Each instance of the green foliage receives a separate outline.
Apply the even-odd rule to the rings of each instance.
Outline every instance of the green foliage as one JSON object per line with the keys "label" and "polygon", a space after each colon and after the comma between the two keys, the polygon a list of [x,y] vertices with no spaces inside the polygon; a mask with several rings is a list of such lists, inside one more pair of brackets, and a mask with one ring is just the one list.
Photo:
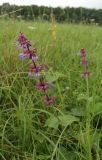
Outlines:
{"label": "green foliage", "polygon": [[77,23],[94,24],[102,24],[102,18],[101,20],[102,11],[100,8],[99,10],[93,9],[89,9],[80,7],[78,8],[71,8],[67,7],[63,9],[59,7],[54,8],[50,7],[42,6],[33,5],[29,6],[23,6],[11,5],[8,3],[4,3],[4,4],[0,6],[0,15],[6,18],[16,18],[20,20],[21,18],[27,20],[40,20],[38,19],[44,20],[51,21],[51,14],[53,13],[57,22],[62,22]]}
{"label": "green foliage", "polygon": [[65,127],[67,127],[67,126],[72,124],[73,122],[78,121],[78,118],[75,117],[70,115],[60,115],[56,117],[54,116],[49,117],[49,118],[46,122],[46,126],[56,129],[58,129],[58,126],[61,125]]}

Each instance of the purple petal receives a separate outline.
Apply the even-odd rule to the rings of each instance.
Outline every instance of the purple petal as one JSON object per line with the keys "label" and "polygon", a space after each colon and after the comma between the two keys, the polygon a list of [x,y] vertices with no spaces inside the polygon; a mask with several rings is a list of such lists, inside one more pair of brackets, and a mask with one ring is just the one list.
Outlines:
{"label": "purple petal", "polygon": [[35,61],[38,59],[38,56],[32,56],[32,60]]}

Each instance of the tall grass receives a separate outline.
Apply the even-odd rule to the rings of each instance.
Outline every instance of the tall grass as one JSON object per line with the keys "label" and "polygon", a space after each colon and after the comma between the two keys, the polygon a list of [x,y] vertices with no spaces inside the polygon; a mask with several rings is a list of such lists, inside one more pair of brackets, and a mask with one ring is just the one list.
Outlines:
{"label": "tall grass", "polygon": [[[53,40],[51,33],[51,24],[47,22],[29,22],[13,20],[5,20],[1,19],[0,22],[0,91],[0,160],[66,160],[102,160],[102,126],[101,122],[102,118],[102,55],[102,28],[97,26],[92,26],[65,24],[57,24],[57,39]],[[28,68],[29,60],[23,61],[21,62],[18,58],[19,50],[18,52],[15,46],[17,36],[20,31],[24,32],[28,38],[32,40],[34,45],[37,49],[40,62],[49,64],[50,68],[46,75],[46,76],[54,85],[52,92],[57,97],[56,104],[52,107],[48,107],[42,102],[41,95],[34,87],[35,81],[34,79],[28,77]],[[80,58],[78,55],[79,49],[82,47],[87,49],[90,69],[92,73],[86,88],[85,79],[80,76],[81,71],[80,62]]]}

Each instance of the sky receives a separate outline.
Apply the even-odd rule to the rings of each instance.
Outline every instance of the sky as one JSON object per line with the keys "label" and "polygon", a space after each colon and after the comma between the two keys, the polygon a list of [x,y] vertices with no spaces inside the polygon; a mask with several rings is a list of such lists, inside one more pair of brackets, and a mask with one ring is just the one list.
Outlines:
{"label": "sky", "polygon": [[57,6],[64,7],[68,6],[71,7],[81,7],[94,8],[98,8],[96,9],[101,8],[102,10],[102,0],[0,0],[0,4],[7,2],[9,2],[11,4],[24,5],[28,5],[33,4],[41,6],[40,5],[48,6],[57,7]]}

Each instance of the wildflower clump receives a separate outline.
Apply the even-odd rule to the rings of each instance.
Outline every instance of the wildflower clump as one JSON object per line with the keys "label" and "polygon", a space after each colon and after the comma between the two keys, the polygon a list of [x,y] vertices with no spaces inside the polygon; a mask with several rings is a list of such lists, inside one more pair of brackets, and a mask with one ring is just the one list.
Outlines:
{"label": "wildflower clump", "polygon": [[28,76],[33,77],[37,77],[37,81],[35,85],[36,89],[41,90],[39,91],[43,91],[44,95],[43,99],[46,104],[49,105],[53,105],[55,102],[55,97],[50,96],[52,97],[50,97],[48,94],[48,90],[50,87],[50,85],[48,81],[44,80],[44,74],[43,76],[42,71],[48,69],[48,66],[45,64],[40,64],[36,63],[37,59],[38,61],[37,50],[36,48],[32,48],[32,42],[26,38],[27,37],[23,34],[25,33],[20,32],[17,40],[17,46],[22,49],[22,53],[19,54],[19,58],[22,60],[27,58],[31,60],[31,64],[29,65],[29,69]]}
{"label": "wildflower clump", "polygon": [[80,49],[80,53],[81,59],[80,64],[84,66],[84,70],[81,75],[84,77],[89,77],[91,73],[88,68],[88,61],[86,52],[84,48],[82,48]]}

